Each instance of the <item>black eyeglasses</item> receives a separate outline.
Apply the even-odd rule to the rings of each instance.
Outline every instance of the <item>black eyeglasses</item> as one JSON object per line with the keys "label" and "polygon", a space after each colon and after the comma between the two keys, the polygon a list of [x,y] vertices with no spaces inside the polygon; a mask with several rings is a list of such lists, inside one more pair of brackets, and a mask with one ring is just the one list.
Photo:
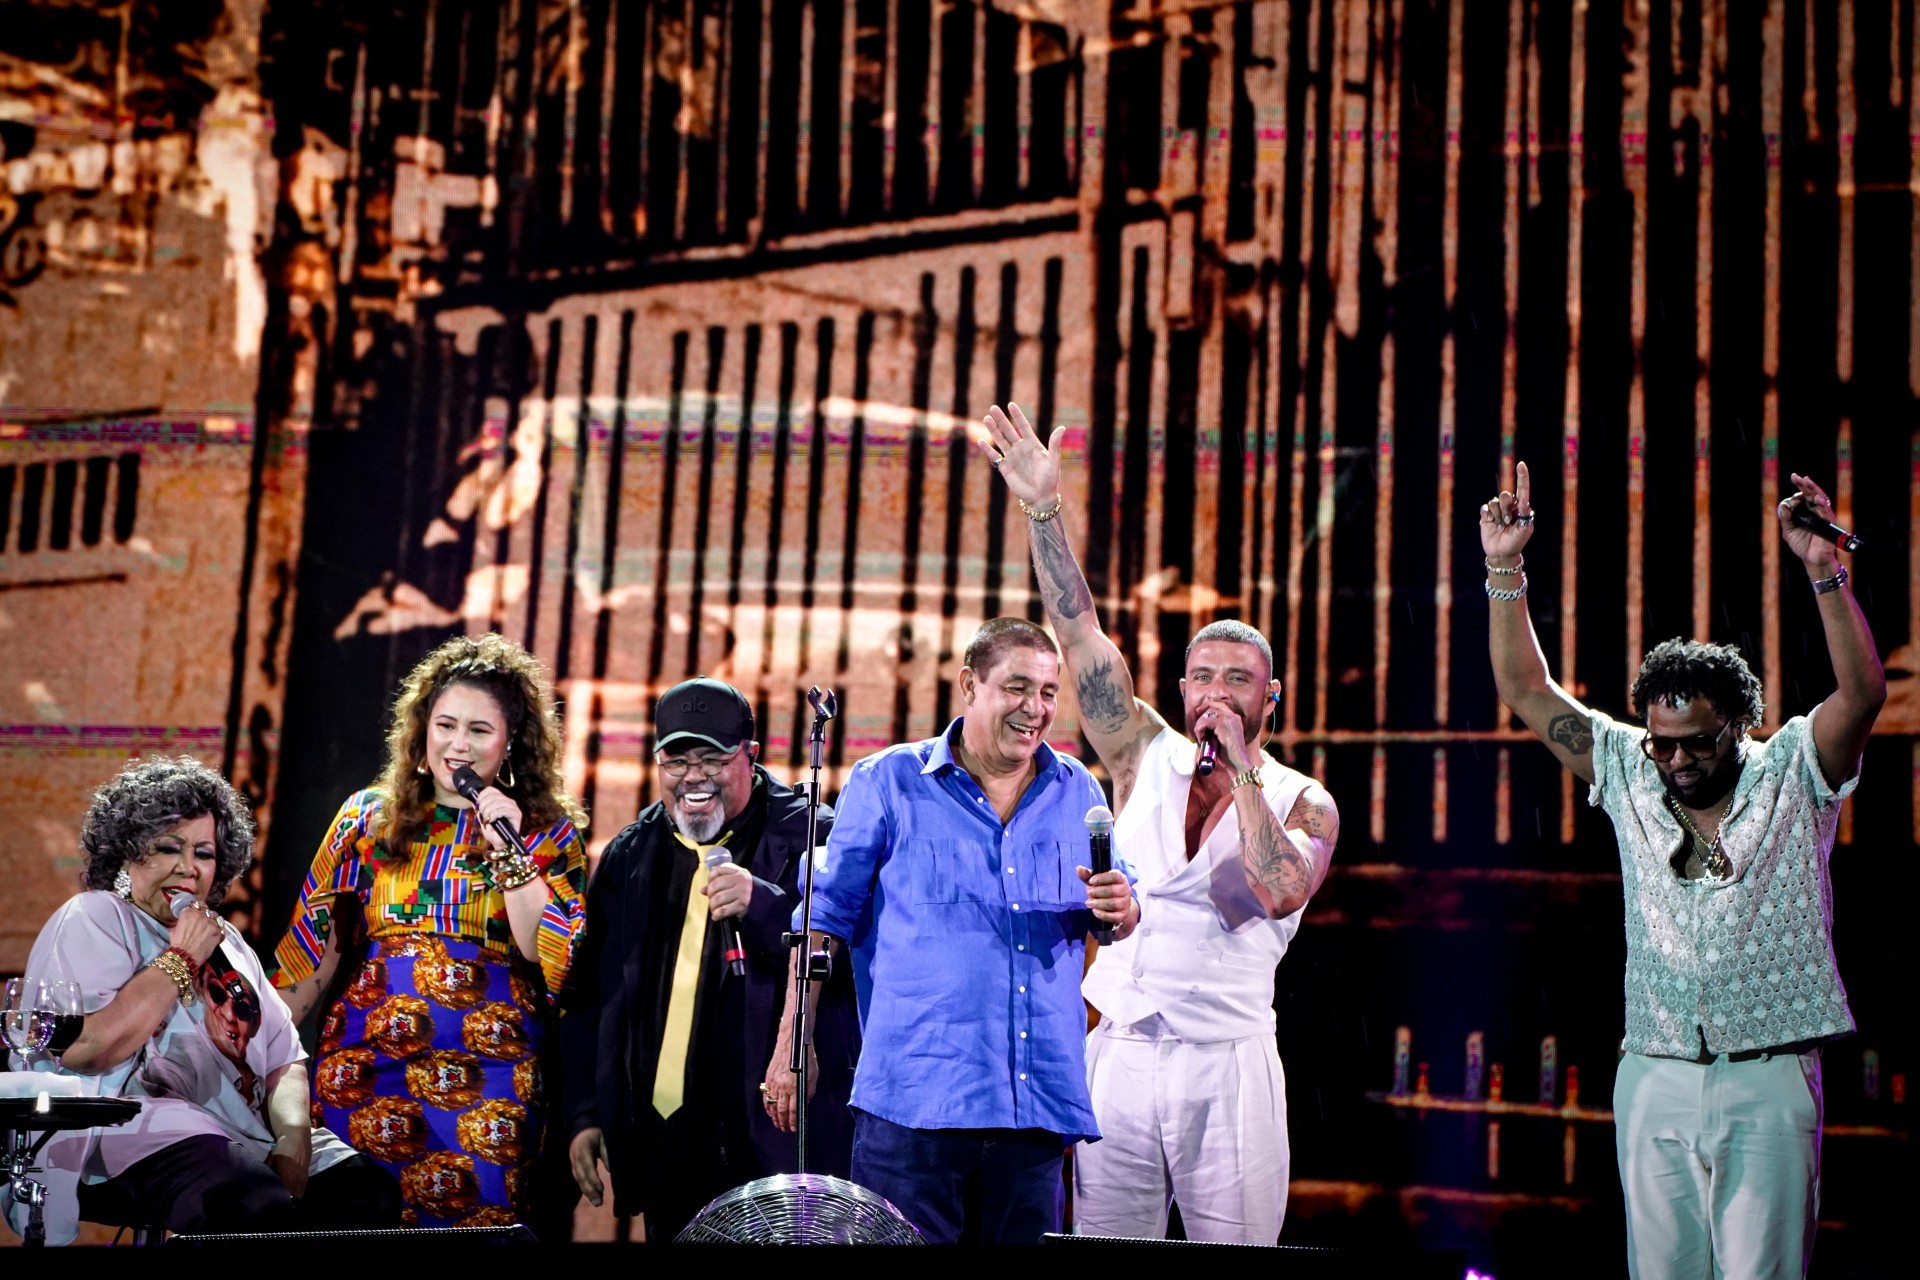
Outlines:
{"label": "black eyeglasses", "polygon": [[1739,721],[1730,719],[1716,734],[1699,734],[1677,737],[1647,733],[1641,744],[1642,751],[1651,760],[1662,763],[1671,760],[1677,751],[1686,754],[1690,760],[1699,761],[1713,755],[1728,732],[1735,728]]}
{"label": "black eyeglasses", "polygon": [[708,777],[720,772],[737,759],[745,748],[745,743],[730,751],[722,753],[705,753],[683,756],[656,756],[656,762],[669,777],[684,777],[689,771],[697,769]]}

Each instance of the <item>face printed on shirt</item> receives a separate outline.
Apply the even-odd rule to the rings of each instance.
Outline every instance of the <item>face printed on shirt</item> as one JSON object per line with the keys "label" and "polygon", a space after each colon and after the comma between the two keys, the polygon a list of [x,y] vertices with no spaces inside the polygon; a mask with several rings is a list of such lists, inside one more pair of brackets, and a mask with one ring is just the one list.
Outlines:
{"label": "face printed on shirt", "polygon": [[[205,1009],[205,1032],[218,1050],[235,1063],[244,1065],[248,1046],[261,1025],[259,998],[251,983],[233,970],[217,970],[214,963],[210,962],[200,970],[198,982]],[[240,989],[237,993],[229,988],[236,984]]]}

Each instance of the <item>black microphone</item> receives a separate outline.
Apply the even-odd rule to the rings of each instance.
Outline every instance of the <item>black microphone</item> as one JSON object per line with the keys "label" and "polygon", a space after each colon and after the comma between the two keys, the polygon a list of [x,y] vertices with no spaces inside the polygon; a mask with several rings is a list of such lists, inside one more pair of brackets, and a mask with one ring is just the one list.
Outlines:
{"label": "black microphone", "polygon": [[1214,770],[1216,762],[1216,748],[1211,735],[1203,735],[1199,745],[1199,754],[1195,768],[1197,774],[1202,777],[1209,777]]}
{"label": "black microphone", "polygon": [[[1112,844],[1113,814],[1105,805],[1096,805],[1088,810],[1084,816],[1090,844],[1090,870],[1096,875],[1112,870]],[[1112,944],[1117,930],[1111,926],[1100,926],[1092,931],[1095,941],[1102,945]]]}
{"label": "black microphone", "polygon": [[[469,765],[461,765],[453,772],[452,781],[456,791],[477,809],[478,796],[485,787],[476,772]],[[494,819],[491,825],[512,850],[523,856],[531,858],[531,853],[510,821],[504,818]]]}
{"label": "black microphone", "polygon": [[[222,946],[216,945],[206,961],[209,984],[217,980],[227,999],[236,1003],[238,1012],[256,1008],[256,998],[225,954]],[[188,890],[178,889],[167,894],[170,906],[176,918],[193,909],[201,909],[202,905]],[[250,1011],[243,1017],[244,1021],[251,1017]]]}
{"label": "black microphone", "polygon": [[1850,532],[1822,518],[1803,498],[1794,504],[1790,516],[1790,523],[1836,545],[1839,549],[1849,552],[1855,552],[1862,548],[1862,540]]}
{"label": "black microphone", "polygon": [[[745,949],[737,920],[729,918],[722,921],[723,957],[729,972],[738,977],[745,977],[747,969]],[[732,865],[733,860],[727,850],[719,845],[705,849],[703,860],[709,874],[710,885],[712,872],[721,865]]]}

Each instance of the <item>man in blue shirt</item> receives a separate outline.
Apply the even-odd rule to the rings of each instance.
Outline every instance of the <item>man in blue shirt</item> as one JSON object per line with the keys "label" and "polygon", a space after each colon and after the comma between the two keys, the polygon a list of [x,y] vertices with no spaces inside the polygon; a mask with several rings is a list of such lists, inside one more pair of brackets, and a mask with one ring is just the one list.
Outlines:
{"label": "man in blue shirt", "polygon": [[1080,993],[1086,933],[1103,924],[1129,935],[1140,916],[1124,869],[1091,875],[1084,815],[1106,798],[1083,765],[1045,745],[1059,684],[1059,652],[1046,632],[1024,619],[996,618],[983,626],[968,647],[958,686],[964,713],[940,737],[890,748],[858,764],[841,796],[824,863],[816,868],[815,933],[843,940],[851,952],[865,1042],[855,1078],[853,1180],[889,1199],[932,1242],[1032,1243],[1062,1225],[1062,1152],[1072,1143],[1099,1137],[1084,1079],[1085,1010]]}

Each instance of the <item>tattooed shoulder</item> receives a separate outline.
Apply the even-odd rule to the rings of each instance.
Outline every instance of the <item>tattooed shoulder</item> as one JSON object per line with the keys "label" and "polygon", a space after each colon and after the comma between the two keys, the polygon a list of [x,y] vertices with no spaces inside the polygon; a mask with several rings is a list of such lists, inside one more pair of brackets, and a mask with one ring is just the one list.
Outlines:
{"label": "tattooed shoulder", "polygon": [[1590,723],[1587,718],[1573,713],[1566,713],[1552,718],[1547,728],[1547,738],[1573,755],[1588,755],[1591,751],[1593,743]]}
{"label": "tattooed shoulder", "polygon": [[1337,841],[1340,825],[1337,806],[1329,793],[1322,787],[1315,785],[1305,789],[1296,801],[1283,825],[1289,828],[1301,830],[1313,838],[1330,843]]}

